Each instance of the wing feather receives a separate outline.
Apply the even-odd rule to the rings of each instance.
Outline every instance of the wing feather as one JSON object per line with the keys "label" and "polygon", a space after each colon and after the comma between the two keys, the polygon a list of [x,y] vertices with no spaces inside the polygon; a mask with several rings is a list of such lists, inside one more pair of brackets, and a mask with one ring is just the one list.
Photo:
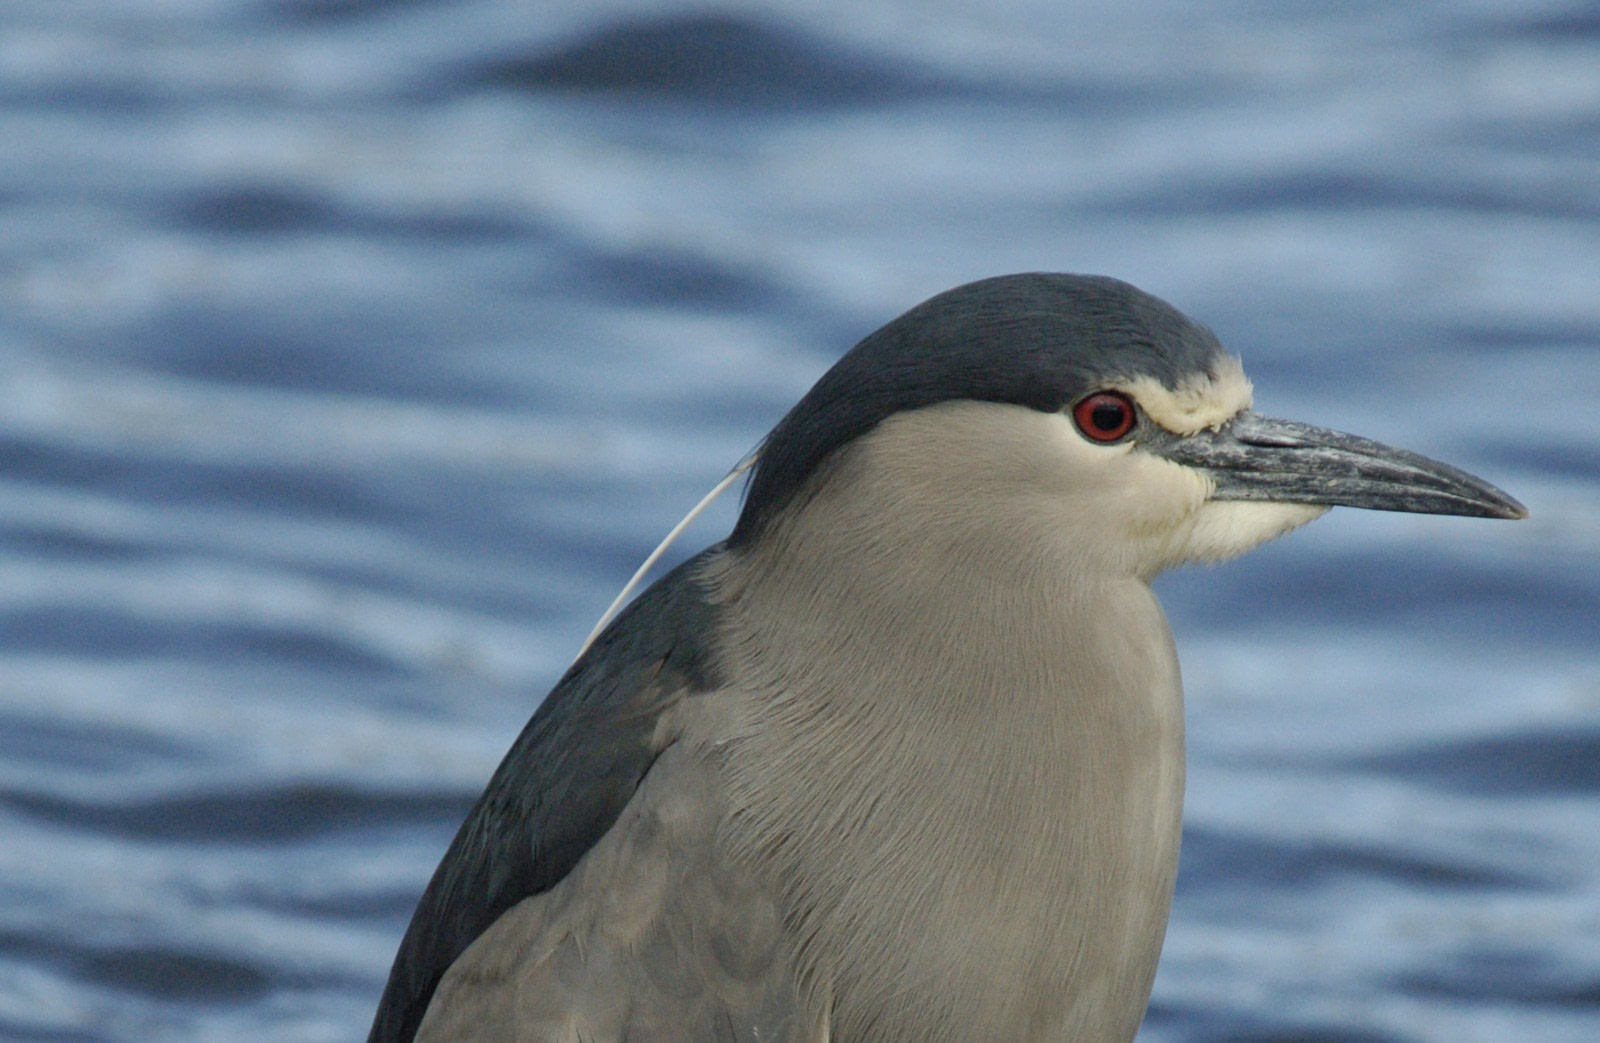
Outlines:
{"label": "wing feather", "polygon": [[411,1043],[443,974],[468,946],[514,904],[554,887],[611,828],[665,744],[656,727],[662,713],[682,699],[717,685],[704,644],[715,623],[715,612],[696,577],[713,547],[664,576],[618,616],[548,695],[510,749],[459,830],[422,897],[398,951],[368,1039],[370,1043]]}

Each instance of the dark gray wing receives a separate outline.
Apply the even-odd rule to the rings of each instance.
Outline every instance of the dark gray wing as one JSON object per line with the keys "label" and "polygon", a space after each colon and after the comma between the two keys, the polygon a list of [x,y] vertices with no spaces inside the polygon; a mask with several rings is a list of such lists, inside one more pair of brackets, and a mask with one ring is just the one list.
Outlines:
{"label": "dark gray wing", "polygon": [[673,570],[626,608],[547,696],[507,754],[453,841],[421,899],[399,949],[369,1036],[369,1043],[411,1043],[441,977],[466,948],[508,908],[557,884],[616,821],[658,753],[652,740],[659,714],[688,694],[713,688],[715,681],[705,647],[716,614],[698,582],[699,566],[715,547]]}

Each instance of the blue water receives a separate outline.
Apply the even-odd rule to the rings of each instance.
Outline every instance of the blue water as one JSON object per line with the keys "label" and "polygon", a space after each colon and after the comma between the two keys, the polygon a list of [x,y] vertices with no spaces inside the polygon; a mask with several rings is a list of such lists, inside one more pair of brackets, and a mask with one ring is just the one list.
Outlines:
{"label": "blue water", "polygon": [[[1446,459],[1501,483],[1533,510],[1522,524],[1341,512],[1236,564],[1162,579],[1190,690],[1191,775],[1182,879],[1145,1042],[1600,1040],[1600,87],[1600,10],[1591,3],[1328,4],[775,2],[711,8],[618,0],[552,5],[483,0],[6,0],[0,22],[0,1038],[20,1040],[349,1040],[362,1035],[411,907],[467,805],[607,601],[656,540],[854,339],[926,296],[972,277],[1029,269],[1105,272],[1139,283],[1212,326],[1246,361],[1263,411],[1356,431]],[[718,538],[733,516],[724,503],[684,551]]]}

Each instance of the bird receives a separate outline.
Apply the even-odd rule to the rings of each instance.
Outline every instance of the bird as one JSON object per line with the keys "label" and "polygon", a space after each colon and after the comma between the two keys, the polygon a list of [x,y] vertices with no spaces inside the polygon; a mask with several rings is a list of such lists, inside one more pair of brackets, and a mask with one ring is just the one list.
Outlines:
{"label": "bird", "polygon": [[469,813],[422,896],[394,961],[368,1041],[774,1041],[850,1043],[1133,1040],[1145,1013],[1168,919],[1178,863],[1185,767],[1183,699],[1175,643],[1150,581],[1170,567],[1227,560],[1310,522],[1334,506],[1506,519],[1527,517],[1523,505],[1474,475],[1380,442],[1254,412],[1252,384],[1212,332],[1157,297],[1110,277],[1026,272],[971,282],[928,299],[869,335],[835,363],[762,440],[731,534],[669,571],[611,621],[541,702]]}

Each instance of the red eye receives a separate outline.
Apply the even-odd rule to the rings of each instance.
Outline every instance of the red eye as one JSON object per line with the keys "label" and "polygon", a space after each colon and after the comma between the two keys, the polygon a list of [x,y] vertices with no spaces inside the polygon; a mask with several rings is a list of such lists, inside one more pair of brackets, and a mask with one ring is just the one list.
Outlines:
{"label": "red eye", "polygon": [[1116,392],[1101,392],[1090,395],[1073,407],[1073,416],[1080,431],[1091,440],[1103,443],[1111,443],[1123,438],[1133,428],[1136,418],[1135,406],[1126,395]]}

